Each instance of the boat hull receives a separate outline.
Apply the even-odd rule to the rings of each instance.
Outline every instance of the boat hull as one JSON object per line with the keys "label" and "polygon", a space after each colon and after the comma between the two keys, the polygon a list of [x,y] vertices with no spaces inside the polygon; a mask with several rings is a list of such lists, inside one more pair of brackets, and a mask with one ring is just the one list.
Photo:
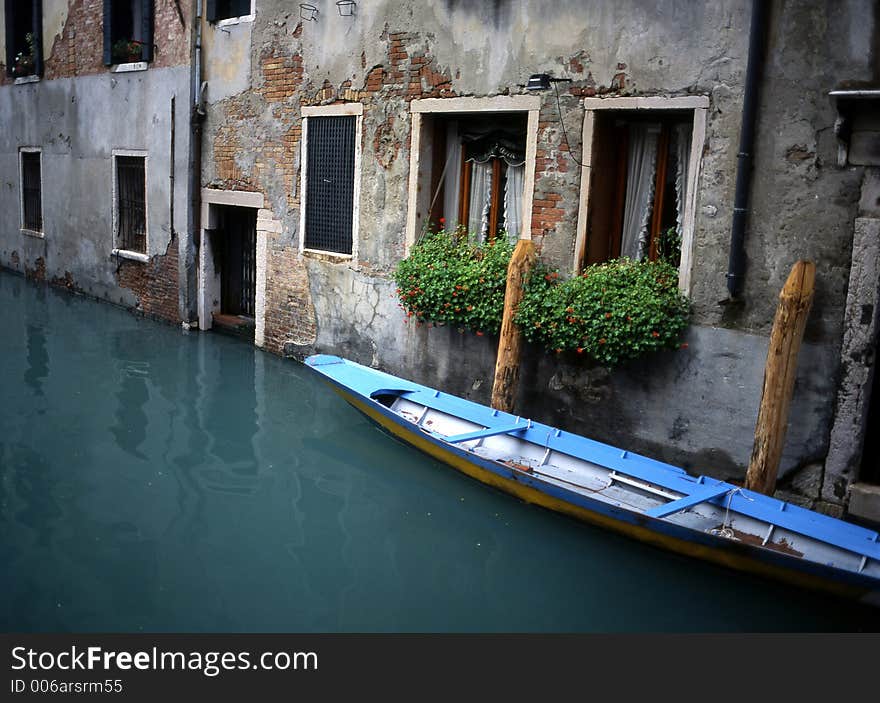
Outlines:
{"label": "boat hull", "polygon": [[351,389],[329,376],[321,376],[341,398],[396,438],[470,477],[525,501],[666,550],[744,572],[781,581],[802,588],[820,591],[876,605],[880,604],[880,594],[871,579],[767,549],[760,549],[746,543],[694,531],[676,524],[608,504],[545,482],[538,477],[482,458],[473,453],[428,434],[384,405]]}

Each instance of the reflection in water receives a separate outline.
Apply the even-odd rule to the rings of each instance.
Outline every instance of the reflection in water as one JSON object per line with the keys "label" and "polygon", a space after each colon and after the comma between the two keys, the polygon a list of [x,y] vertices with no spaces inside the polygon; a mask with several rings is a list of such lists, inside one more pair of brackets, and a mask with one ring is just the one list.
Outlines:
{"label": "reflection in water", "polygon": [[149,371],[132,364],[120,368],[121,377],[116,395],[117,403],[117,409],[111,431],[119,447],[138,459],[146,460],[146,456],[138,450],[146,438],[147,418],[144,408],[149,398],[146,375]]}
{"label": "reflection in water", "polygon": [[0,363],[8,370],[0,414],[0,629],[10,631],[570,631],[877,630],[880,613],[803,593],[660,552],[530,506],[471,481],[388,437],[341,401],[301,367],[220,335],[188,333],[0,273],[0,326],[17,332],[0,338]]}
{"label": "reflection in water", "polygon": [[201,395],[199,399],[200,421],[208,440],[205,449],[213,461],[202,473],[202,478],[211,490],[245,493],[253,493],[258,473],[258,468],[253,443],[258,431],[257,423],[253,352],[249,348],[245,359],[242,355],[242,348],[235,346],[221,346],[206,349],[212,356],[210,381],[201,385]]}
{"label": "reflection in water", "polygon": [[43,396],[43,380],[47,378],[49,367],[49,358],[46,346],[46,340],[41,328],[31,324],[26,324],[27,361],[28,365],[24,375],[25,383],[39,396]]}

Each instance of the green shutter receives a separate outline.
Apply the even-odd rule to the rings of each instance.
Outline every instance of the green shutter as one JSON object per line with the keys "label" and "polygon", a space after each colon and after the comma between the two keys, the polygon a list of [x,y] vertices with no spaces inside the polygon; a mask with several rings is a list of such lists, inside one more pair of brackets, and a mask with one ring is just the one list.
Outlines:
{"label": "green shutter", "polygon": [[42,41],[43,37],[42,26],[42,0],[32,0],[32,31],[34,39],[33,49],[34,53],[34,69],[36,75],[42,76],[44,67],[43,60],[43,48]]}
{"label": "green shutter", "polygon": [[215,22],[217,18],[217,0],[207,0],[206,7],[206,18],[208,22]]}
{"label": "green shutter", "polygon": [[142,49],[142,60],[148,62],[153,61],[154,45],[154,0],[142,0],[143,4],[142,13],[142,35],[144,43]]}
{"label": "green shutter", "polygon": [[112,0],[103,0],[103,60],[104,64],[109,66],[113,63],[112,56],[112,15],[111,10],[112,4]]}
{"label": "green shutter", "polygon": [[5,16],[6,60],[6,72],[8,76],[12,76],[12,71],[15,60],[15,44],[14,37],[15,15],[15,0],[5,0]]}

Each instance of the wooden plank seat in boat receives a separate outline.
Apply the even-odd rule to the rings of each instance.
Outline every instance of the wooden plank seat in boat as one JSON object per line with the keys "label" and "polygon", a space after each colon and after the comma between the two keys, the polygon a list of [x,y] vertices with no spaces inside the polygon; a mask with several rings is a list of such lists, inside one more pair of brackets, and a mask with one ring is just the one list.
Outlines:
{"label": "wooden plank seat in boat", "polygon": [[[539,423],[532,422],[531,426],[520,424],[521,438],[546,448],[586,459],[598,465],[642,481],[647,481],[663,489],[685,494],[684,499],[707,487],[720,491],[714,497],[703,497],[692,505],[707,503],[766,523],[840,548],[880,562],[880,539],[877,532],[848,523],[772,498],[741,489],[734,485],[712,479],[690,476],[681,468],[672,466]],[[400,397],[421,404],[431,409],[486,427],[490,422],[514,417],[435,390],[420,387],[410,388],[400,387],[393,392]],[[675,506],[668,504],[656,507],[658,511],[670,506],[673,513],[683,510],[680,503]],[[449,442],[450,438],[438,433],[434,438]],[[389,391],[373,391],[373,396]]]}
{"label": "wooden plank seat in boat", "polygon": [[527,425],[520,424],[504,426],[488,427],[483,429],[450,436],[445,435],[431,430],[430,434],[449,443],[459,443],[469,441],[476,439],[518,432],[527,429]]}
{"label": "wooden plank seat in boat", "polygon": [[705,490],[695,492],[672,501],[668,503],[662,504],[645,511],[645,514],[651,517],[660,518],[682,511],[699,504],[711,500],[727,493],[731,490],[731,486],[711,486]]}

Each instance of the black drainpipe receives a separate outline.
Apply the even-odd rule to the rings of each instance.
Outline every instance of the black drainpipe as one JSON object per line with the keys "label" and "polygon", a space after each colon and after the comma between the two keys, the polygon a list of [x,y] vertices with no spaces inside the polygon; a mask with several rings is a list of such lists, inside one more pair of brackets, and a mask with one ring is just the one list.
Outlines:
{"label": "black drainpipe", "polygon": [[200,238],[202,225],[201,220],[201,161],[203,122],[205,116],[202,103],[203,86],[202,81],[202,65],[201,28],[203,9],[203,0],[193,0],[193,13],[190,100],[190,126],[191,130],[190,151],[188,160],[190,200],[188,218],[188,228],[190,235],[183,267],[186,272],[184,303],[185,310],[184,319],[191,324],[198,320],[197,298],[198,294],[198,250],[201,245]]}
{"label": "black drainpipe", "polygon": [[727,279],[727,286],[731,299],[737,299],[741,293],[746,265],[744,242],[749,201],[757,108],[761,70],[763,66],[766,42],[767,20],[770,8],[770,0],[753,0],[752,4],[748,59],[744,92],[740,142],[737,165],[737,172]]}

